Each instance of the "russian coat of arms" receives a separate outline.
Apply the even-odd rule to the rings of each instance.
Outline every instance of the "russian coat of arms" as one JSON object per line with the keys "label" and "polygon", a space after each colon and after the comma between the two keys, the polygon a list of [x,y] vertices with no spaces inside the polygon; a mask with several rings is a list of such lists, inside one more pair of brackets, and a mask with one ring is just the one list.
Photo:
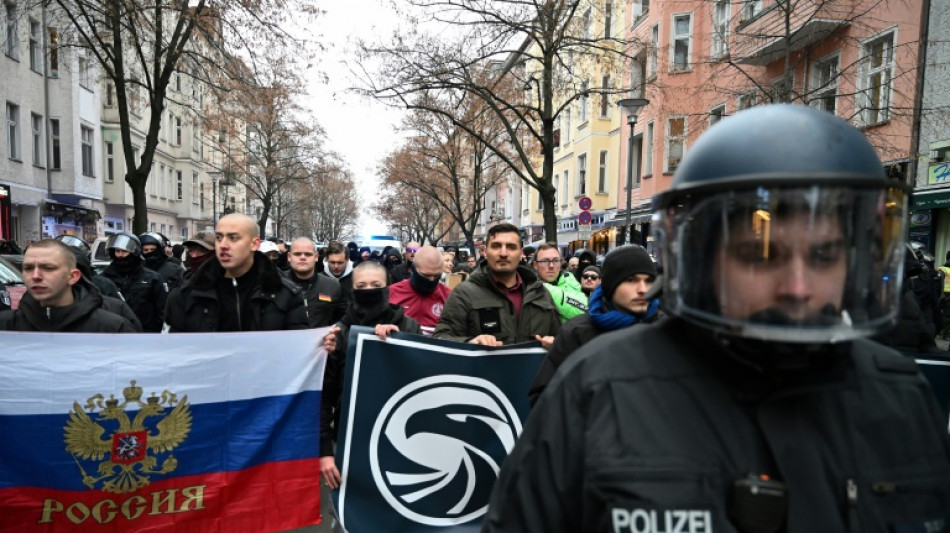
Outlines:
{"label": "russian coat of arms", "polygon": [[[124,398],[121,402],[112,395],[106,400],[101,393],[88,398],[83,408],[75,401],[65,428],[64,438],[66,449],[73,457],[82,475],[83,483],[92,490],[101,481],[101,490],[120,494],[134,491],[149,484],[149,475],[170,473],[178,467],[178,461],[170,452],[186,439],[191,429],[192,417],[186,395],[179,400],[176,394],[165,390],[158,396],[154,394],[142,401],[143,390],[134,380],[123,391]],[[95,476],[86,472],[79,459],[100,461]],[[161,455],[164,455],[160,468],[156,468]],[[107,427],[112,431],[105,439]]]}

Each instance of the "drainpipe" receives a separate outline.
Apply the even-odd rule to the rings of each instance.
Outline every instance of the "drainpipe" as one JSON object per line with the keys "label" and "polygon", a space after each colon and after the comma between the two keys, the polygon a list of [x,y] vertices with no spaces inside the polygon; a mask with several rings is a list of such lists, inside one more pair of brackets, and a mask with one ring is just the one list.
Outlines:
{"label": "drainpipe", "polygon": [[931,0],[922,0],[923,7],[921,15],[921,27],[919,41],[919,59],[916,80],[917,84],[914,97],[913,118],[911,136],[911,155],[913,159],[915,168],[913,174],[914,178],[913,187],[917,188],[918,169],[920,164],[920,150],[921,122],[924,85],[926,77],[927,53],[927,46],[929,38],[929,16]]}
{"label": "drainpipe", "polygon": [[[44,115],[46,122],[44,125],[44,130],[46,134],[45,144],[46,148],[46,161],[45,170],[47,185],[47,199],[52,200],[51,148],[49,126],[50,122],[49,115],[50,111],[49,98],[49,59],[48,42],[47,9],[46,2],[41,2],[41,20],[43,35],[43,83]],[[40,215],[40,221],[42,224],[42,215]]]}

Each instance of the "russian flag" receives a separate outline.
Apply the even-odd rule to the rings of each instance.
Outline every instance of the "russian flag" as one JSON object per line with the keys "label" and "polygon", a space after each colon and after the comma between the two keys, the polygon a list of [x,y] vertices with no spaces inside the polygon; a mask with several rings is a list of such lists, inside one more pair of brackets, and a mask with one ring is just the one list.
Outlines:
{"label": "russian flag", "polygon": [[310,330],[227,334],[132,335],[0,333],[0,531],[122,531],[231,532],[277,531],[319,523],[319,420],[321,392],[326,355],[320,345],[328,328]]}

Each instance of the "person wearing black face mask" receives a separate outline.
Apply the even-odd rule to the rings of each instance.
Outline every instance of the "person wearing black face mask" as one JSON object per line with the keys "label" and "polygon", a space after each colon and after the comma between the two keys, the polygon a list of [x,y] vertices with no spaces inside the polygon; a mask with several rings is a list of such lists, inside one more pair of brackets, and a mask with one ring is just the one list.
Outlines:
{"label": "person wearing black face mask", "polygon": [[363,326],[374,327],[376,334],[385,339],[388,334],[394,331],[416,334],[421,333],[419,323],[404,314],[402,307],[389,302],[388,272],[379,262],[368,261],[359,264],[353,271],[353,292],[346,313],[341,321],[335,350],[329,355],[324,374],[320,423],[320,464],[321,476],[332,490],[338,487],[342,480],[334,459],[335,445],[339,423],[348,335],[350,326]]}
{"label": "person wearing black face mask", "polygon": [[416,320],[420,324],[423,335],[431,335],[441,316],[443,307],[451,292],[448,286],[439,282],[443,268],[442,257],[435,247],[425,246],[416,251],[409,279],[395,283],[389,289],[389,303],[401,306],[406,315]]}
{"label": "person wearing black face mask", "polygon": [[154,233],[143,233],[139,237],[142,249],[142,255],[146,267],[160,274],[165,281],[170,291],[180,286],[183,279],[184,272],[180,263],[171,261],[165,251],[166,242],[160,234]]}

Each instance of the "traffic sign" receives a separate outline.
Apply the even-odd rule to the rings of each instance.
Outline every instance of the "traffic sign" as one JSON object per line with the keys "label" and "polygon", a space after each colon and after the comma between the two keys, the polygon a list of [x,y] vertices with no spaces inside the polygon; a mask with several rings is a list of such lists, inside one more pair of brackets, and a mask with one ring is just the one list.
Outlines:
{"label": "traffic sign", "polygon": [[591,213],[588,211],[581,211],[578,216],[578,223],[581,225],[588,225],[591,223],[592,217]]}
{"label": "traffic sign", "polygon": [[584,211],[589,210],[592,206],[592,199],[586,196],[582,196],[579,200],[578,204],[580,209]]}
{"label": "traffic sign", "polygon": [[591,225],[583,225],[579,227],[578,234],[578,239],[586,241],[586,240],[590,240],[591,236]]}

